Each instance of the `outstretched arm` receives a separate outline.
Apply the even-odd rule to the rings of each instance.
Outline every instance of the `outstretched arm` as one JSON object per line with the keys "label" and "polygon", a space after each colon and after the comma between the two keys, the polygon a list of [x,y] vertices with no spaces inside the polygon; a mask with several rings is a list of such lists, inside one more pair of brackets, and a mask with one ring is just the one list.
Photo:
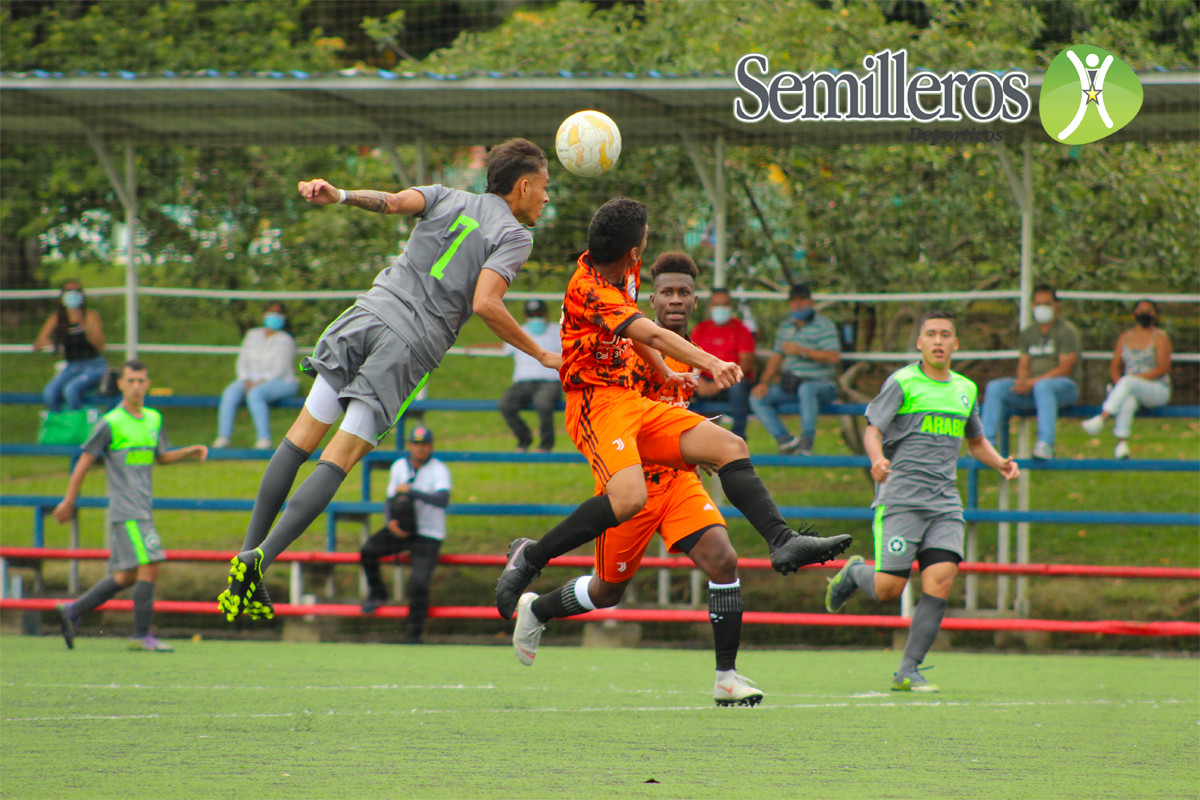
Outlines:
{"label": "outstretched arm", "polygon": [[201,461],[206,460],[208,449],[205,445],[199,444],[168,451],[157,457],[156,463],[160,465],[166,465],[189,459],[193,459]]}
{"label": "outstretched arm", "polygon": [[503,300],[508,285],[503,276],[493,270],[485,268],[480,272],[473,300],[473,310],[499,338],[535,358],[545,367],[558,370],[561,366],[562,360],[560,354],[545,350],[522,328],[508,310]]}
{"label": "outstretched arm", "polygon": [[340,190],[325,180],[320,178],[309,181],[298,181],[298,189],[303,198],[314,205],[321,206],[340,203],[379,213],[411,216],[422,212],[425,207],[425,196],[413,189],[406,189],[398,193],[393,193],[371,190]]}
{"label": "outstretched arm", "polygon": [[1019,475],[1019,467],[1012,457],[1004,458],[999,454],[985,437],[981,436],[967,440],[968,451],[975,458],[986,466],[996,469],[1008,480],[1012,480]]}
{"label": "outstretched arm", "polygon": [[635,341],[692,366],[707,372],[713,376],[714,380],[723,390],[743,379],[742,369],[737,364],[723,361],[700,349],[677,334],[664,328],[644,317],[640,317],[629,323],[624,330],[624,335]]}

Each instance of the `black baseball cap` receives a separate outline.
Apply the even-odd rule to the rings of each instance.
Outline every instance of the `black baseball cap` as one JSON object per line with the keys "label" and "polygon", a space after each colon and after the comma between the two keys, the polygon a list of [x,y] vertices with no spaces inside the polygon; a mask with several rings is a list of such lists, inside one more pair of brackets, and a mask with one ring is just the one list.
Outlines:
{"label": "black baseball cap", "polygon": [[413,429],[408,440],[412,443],[425,444],[432,444],[434,439],[432,431],[424,425],[416,425]]}
{"label": "black baseball cap", "polygon": [[789,294],[789,299],[810,299],[812,296],[811,286],[807,283],[798,283],[791,286]]}
{"label": "black baseball cap", "polygon": [[525,302],[524,309],[526,315],[544,316],[547,312],[547,308],[543,300],[536,299],[530,299]]}

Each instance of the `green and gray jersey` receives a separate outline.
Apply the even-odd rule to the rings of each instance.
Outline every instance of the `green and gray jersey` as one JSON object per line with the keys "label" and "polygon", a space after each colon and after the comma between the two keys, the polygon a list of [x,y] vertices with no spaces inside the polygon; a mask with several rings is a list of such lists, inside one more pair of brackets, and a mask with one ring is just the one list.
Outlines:
{"label": "green and gray jersey", "polygon": [[413,187],[423,195],[426,203],[404,249],[393,264],[379,273],[371,289],[357,298],[356,305],[374,314],[412,348],[415,357],[428,372],[436,368],[471,315],[477,280],[483,268],[499,273],[510,285],[532,250],[532,233],[515,218],[505,199],[493,194],[476,194],[438,185]]}
{"label": "green and gray jersey", "polygon": [[133,417],[122,405],[118,405],[97,423],[90,438],[82,445],[82,450],[98,460],[103,459],[106,469],[107,494],[109,498],[108,519],[111,524],[134,520],[152,520],[152,470],[156,458],[170,450],[167,438],[161,427],[161,415],[153,409],[143,407],[141,418]]}
{"label": "green and gray jersey", "polygon": [[928,378],[917,363],[900,369],[887,378],[879,394],[867,407],[866,416],[869,423],[881,431],[884,456],[891,461],[891,474],[885,483],[877,485],[873,506],[885,505],[891,508],[920,508],[934,511],[963,509],[956,485],[956,465],[963,438],[976,438],[983,435],[977,404],[977,387],[972,381],[953,371],[945,382]]}

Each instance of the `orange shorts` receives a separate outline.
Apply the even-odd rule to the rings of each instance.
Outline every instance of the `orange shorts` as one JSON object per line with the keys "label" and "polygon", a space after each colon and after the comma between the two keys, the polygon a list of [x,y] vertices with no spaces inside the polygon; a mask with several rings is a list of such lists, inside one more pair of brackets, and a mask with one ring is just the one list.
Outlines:
{"label": "orange shorts", "polygon": [[658,531],[671,552],[679,552],[675,545],[688,536],[713,526],[727,526],[724,518],[694,472],[679,470],[665,491],[651,493],[646,504],[638,514],[621,525],[606,531],[595,541],[595,573],[604,582],[619,583],[628,580],[637,570],[653,535]]}
{"label": "orange shorts", "polygon": [[650,400],[632,390],[620,387],[586,387],[566,392],[565,424],[568,433],[578,449],[590,463],[598,486],[604,488],[613,475],[622,469],[645,462],[680,469],[689,469],[680,454],[679,441],[682,434],[704,421],[704,417],[680,407]]}

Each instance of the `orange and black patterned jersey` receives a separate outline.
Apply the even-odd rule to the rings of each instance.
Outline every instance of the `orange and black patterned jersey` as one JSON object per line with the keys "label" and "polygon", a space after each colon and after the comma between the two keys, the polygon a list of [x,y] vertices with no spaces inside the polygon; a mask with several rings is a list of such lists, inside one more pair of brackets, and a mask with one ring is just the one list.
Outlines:
{"label": "orange and black patterned jersey", "polygon": [[637,307],[637,295],[640,284],[640,262],[629,268],[622,279],[622,286],[615,285],[602,276],[590,262],[589,254],[585,252],[579,259],[576,271],[570,280],[564,298],[560,324],[563,362],[559,373],[565,391],[576,390],[588,385],[630,387],[631,383],[630,361],[635,357],[630,340],[622,335],[629,323],[643,315]]}
{"label": "orange and black patterned jersey", "polygon": [[[689,407],[695,389],[683,384],[667,387],[664,379],[655,368],[635,353],[632,358],[631,369],[633,380],[632,387],[645,397],[651,400],[685,408]],[[672,468],[656,464],[643,462],[643,469],[648,491],[654,493],[667,487],[678,471]],[[691,366],[672,357],[662,354],[667,365],[673,372],[684,373],[693,371]]]}

